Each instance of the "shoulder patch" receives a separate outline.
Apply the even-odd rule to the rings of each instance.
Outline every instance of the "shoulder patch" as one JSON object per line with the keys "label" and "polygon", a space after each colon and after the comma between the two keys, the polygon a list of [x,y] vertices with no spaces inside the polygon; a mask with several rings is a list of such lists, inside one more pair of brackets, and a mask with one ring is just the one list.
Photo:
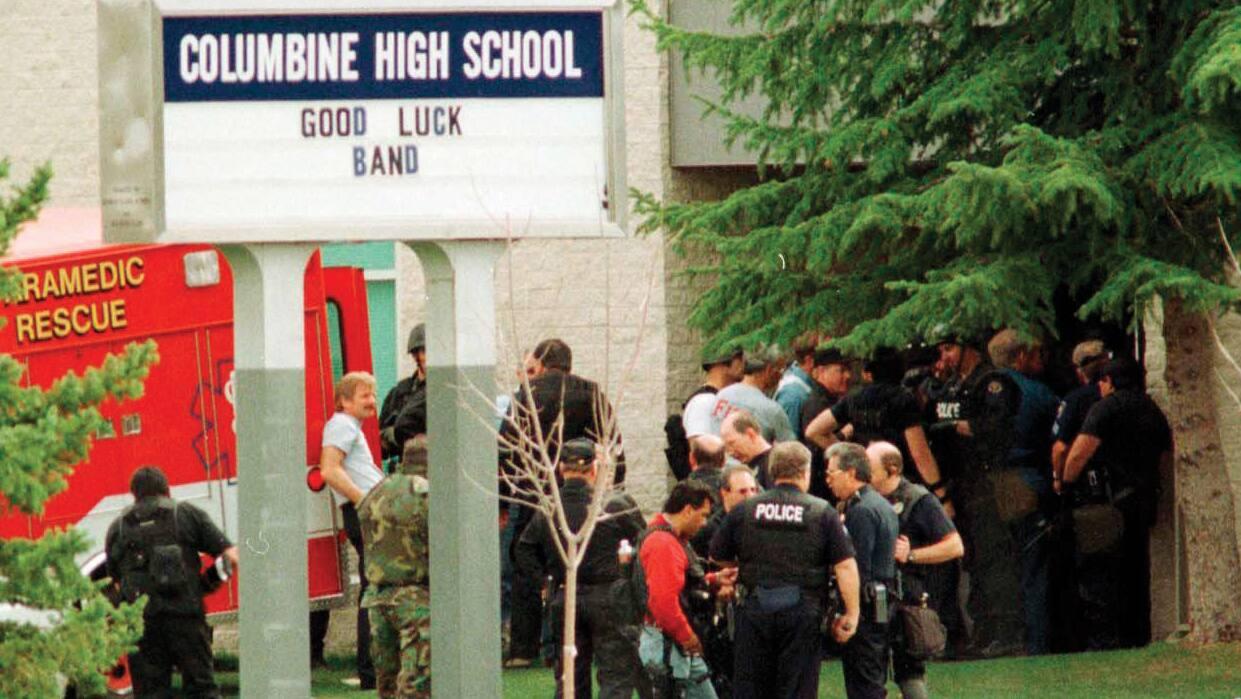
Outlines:
{"label": "shoulder patch", "polygon": [[1001,393],[1004,389],[1002,382],[998,380],[992,380],[987,387],[987,391],[992,394],[996,394]]}

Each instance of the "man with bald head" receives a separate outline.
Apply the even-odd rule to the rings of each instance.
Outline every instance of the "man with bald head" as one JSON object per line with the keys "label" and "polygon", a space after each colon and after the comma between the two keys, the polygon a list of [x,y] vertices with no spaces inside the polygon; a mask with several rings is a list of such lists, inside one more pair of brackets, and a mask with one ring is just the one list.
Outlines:
{"label": "man with bald head", "polygon": [[[888,442],[879,441],[870,443],[866,451],[871,467],[871,485],[891,503],[898,516],[899,532],[894,553],[902,583],[903,602],[919,605],[925,593],[930,607],[938,611],[949,608],[955,601],[955,592],[950,584],[951,577],[943,574],[944,564],[962,557],[965,551],[962,539],[938,499],[924,487],[912,483],[903,476],[903,460],[899,448]],[[926,666],[923,660],[910,656],[906,651],[901,624],[895,623],[890,626],[892,656],[895,679],[905,699],[923,699],[929,696],[925,677]]]}
{"label": "man with bald head", "polygon": [[689,453],[689,462],[692,470],[688,478],[699,481],[707,485],[714,491],[719,490],[721,486],[721,475],[725,462],[725,446],[723,441],[719,436],[704,434],[691,441]]}
{"label": "man with bald head", "polygon": [[747,465],[755,472],[759,485],[766,489],[771,487],[767,472],[767,460],[772,447],[771,443],[763,436],[760,424],[748,411],[738,410],[729,414],[723,421],[720,432],[727,454]]}
{"label": "man with bald head", "polygon": [[1059,406],[1052,431],[1053,443],[1051,449],[1051,458],[1055,490],[1061,492],[1063,471],[1069,450],[1091,408],[1102,398],[1098,383],[1111,357],[1102,340],[1088,340],[1075,345],[1071,358],[1080,386],[1067,394]]}

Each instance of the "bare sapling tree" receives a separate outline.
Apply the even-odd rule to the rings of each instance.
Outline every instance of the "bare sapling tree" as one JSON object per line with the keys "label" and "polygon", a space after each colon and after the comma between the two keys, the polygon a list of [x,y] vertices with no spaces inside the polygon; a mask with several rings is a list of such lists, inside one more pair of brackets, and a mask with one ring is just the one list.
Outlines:
{"label": "bare sapling tree", "polygon": [[[501,457],[499,500],[531,508],[547,522],[555,550],[565,568],[562,658],[562,695],[568,699],[575,697],[574,674],[577,652],[576,626],[577,576],[598,523],[633,513],[636,509],[631,500],[625,508],[607,507],[616,494],[616,476],[622,448],[618,418],[619,406],[624,405],[626,385],[635,374],[649,314],[649,306],[657,268],[657,257],[652,258],[645,291],[639,307],[637,333],[614,392],[615,408],[608,400],[608,382],[601,382],[592,397],[593,422],[598,433],[590,435],[597,446],[597,472],[585,518],[578,530],[571,526],[562,497],[561,484],[557,477],[559,446],[565,442],[564,382],[560,383],[560,398],[539,405],[528,373],[524,370],[526,357],[520,350],[515,317],[511,322],[508,346],[513,349],[511,361],[521,384],[498,428],[494,414],[478,415],[471,402],[466,403],[496,436]],[[604,367],[610,367],[611,330],[609,321],[602,360]],[[490,403],[494,397],[485,395],[475,386],[469,386],[473,393]],[[497,494],[493,484],[476,484],[490,494]],[[513,242],[510,238],[507,254],[511,271]],[[509,273],[510,299],[514,297]],[[605,259],[602,269],[609,269]]]}

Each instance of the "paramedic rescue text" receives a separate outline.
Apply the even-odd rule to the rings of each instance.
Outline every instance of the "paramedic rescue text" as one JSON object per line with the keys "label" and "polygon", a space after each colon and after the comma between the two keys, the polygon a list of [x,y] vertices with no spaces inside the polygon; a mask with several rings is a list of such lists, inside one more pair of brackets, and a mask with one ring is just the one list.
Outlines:
{"label": "paramedic rescue text", "polygon": [[128,323],[125,299],[116,297],[84,298],[91,295],[138,287],[145,281],[144,259],[138,255],[120,259],[92,262],[22,274],[22,294],[16,305],[71,299],[79,302],[28,312],[15,313],[13,320],[18,344],[47,341],[75,335],[101,334],[126,328]]}

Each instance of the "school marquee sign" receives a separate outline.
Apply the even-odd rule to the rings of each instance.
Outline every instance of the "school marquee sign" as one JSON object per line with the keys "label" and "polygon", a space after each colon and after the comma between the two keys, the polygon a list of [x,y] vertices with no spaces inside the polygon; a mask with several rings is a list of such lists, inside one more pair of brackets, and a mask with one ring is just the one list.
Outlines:
{"label": "school marquee sign", "polygon": [[556,0],[549,6],[492,5],[488,7],[371,2],[363,9],[345,2],[280,1],[104,0],[99,7],[100,37],[101,168],[105,234],[112,241],[290,242],[353,239],[430,239],[616,235],[622,233],[625,195],[620,77],[620,8],[600,1]]}

